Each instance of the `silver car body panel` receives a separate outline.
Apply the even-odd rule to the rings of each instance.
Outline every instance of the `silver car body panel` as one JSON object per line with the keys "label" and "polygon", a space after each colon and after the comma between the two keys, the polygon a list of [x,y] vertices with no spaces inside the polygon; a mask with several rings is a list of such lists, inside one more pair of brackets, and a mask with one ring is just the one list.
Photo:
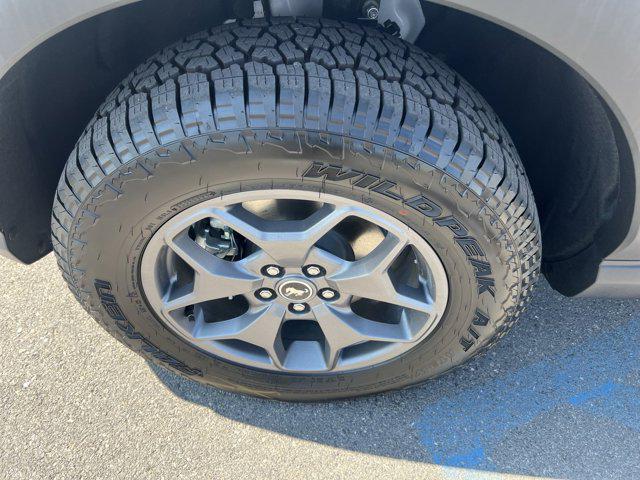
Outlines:
{"label": "silver car body panel", "polygon": [[[532,0],[515,2],[511,0],[433,0],[433,2],[463,10],[501,25],[526,37],[558,56],[583,75],[605,100],[616,116],[627,138],[634,162],[637,183],[640,178],[640,152],[638,148],[640,133],[640,58],[637,53],[640,45],[640,2],[628,0]],[[100,13],[138,0],[0,0],[0,17],[2,24],[0,31],[0,78],[27,53],[48,38],[70,26]],[[640,196],[637,196],[630,230],[622,244],[602,262],[596,283],[581,295],[615,295],[640,296]],[[0,232],[0,251],[7,246]]]}
{"label": "silver car body panel", "polygon": [[7,246],[4,234],[0,231],[0,256],[4,257],[16,262],[20,263],[24,263],[14,256],[11,252],[7,247]]}
{"label": "silver car body panel", "polygon": [[139,0],[57,0],[53,2],[48,0],[0,0],[0,17],[2,24],[0,31],[0,77],[4,76],[9,69],[31,50],[44,41],[67,28],[88,18],[129,3],[134,3]]}

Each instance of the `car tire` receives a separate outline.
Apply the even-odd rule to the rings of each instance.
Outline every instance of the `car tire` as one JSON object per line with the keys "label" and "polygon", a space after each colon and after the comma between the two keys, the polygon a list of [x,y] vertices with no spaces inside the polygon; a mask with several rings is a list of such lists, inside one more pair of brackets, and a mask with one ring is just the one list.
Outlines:
{"label": "car tire", "polygon": [[[52,239],[57,261],[72,292],[91,315],[119,340],[152,362],[197,381],[228,390],[277,399],[311,401],[356,396],[406,387],[438,376],[488,348],[512,326],[522,312],[538,276],[541,251],[540,228],[532,192],[513,143],[501,121],[474,88],[438,59],[376,28],[324,19],[273,18],[236,21],[198,33],[159,52],[133,71],[106,99],[79,139],[60,178],[52,213]],[[190,341],[153,307],[154,287],[179,278],[173,253],[159,247],[163,260],[144,260],[170,223],[205,205],[214,207],[226,199],[287,196],[344,205],[380,221],[370,228],[388,237],[395,227],[427,250],[409,252],[414,264],[425,261],[416,277],[421,281],[441,268],[427,264],[429,255],[444,269],[440,280],[447,297],[421,338],[374,363],[358,363],[365,346],[339,353],[341,369],[328,362],[325,371],[303,362],[304,368],[265,368],[247,352],[247,363],[237,360],[245,342],[218,341],[216,351]],[[227,228],[222,234],[244,244],[249,249],[249,234]],[[339,234],[349,252],[343,260],[354,263],[353,246]],[[397,319],[384,324],[390,329],[410,315],[404,309]],[[373,341],[366,352],[388,351]],[[185,279],[201,275],[188,264]],[[187,231],[190,239],[199,238],[193,224]],[[388,292],[370,292],[371,296],[388,299]],[[329,337],[316,341],[328,352]],[[168,255],[175,265],[164,274]]]}

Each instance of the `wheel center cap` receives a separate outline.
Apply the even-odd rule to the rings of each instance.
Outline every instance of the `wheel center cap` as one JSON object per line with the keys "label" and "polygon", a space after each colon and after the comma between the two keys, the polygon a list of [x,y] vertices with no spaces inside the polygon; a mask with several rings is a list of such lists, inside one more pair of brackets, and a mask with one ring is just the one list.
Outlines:
{"label": "wheel center cap", "polygon": [[314,286],[310,282],[300,279],[289,279],[281,282],[278,286],[277,290],[279,295],[292,302],[304,302],[312,298],[315,292]]}

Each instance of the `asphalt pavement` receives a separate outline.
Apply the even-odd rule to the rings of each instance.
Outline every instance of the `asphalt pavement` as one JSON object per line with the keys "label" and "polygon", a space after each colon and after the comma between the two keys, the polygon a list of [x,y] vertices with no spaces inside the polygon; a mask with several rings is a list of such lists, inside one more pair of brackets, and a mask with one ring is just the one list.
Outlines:
{"label": "asphalt pavement", "polygon": [[0,258],[0,479],[69,478],[205,478],[209,479],[272,478],[422,478],[426,479],[551,477],[577,479],[640,478],[640,300],[565,299],[541,282],[530,307],[517,326],[492,351],[455,372],[420,387],[362,399],[318,404],[290,404],[251,398],[207,388],[149,365],[102,330],[75,301],[59,274],[52,255],[29,267]]}

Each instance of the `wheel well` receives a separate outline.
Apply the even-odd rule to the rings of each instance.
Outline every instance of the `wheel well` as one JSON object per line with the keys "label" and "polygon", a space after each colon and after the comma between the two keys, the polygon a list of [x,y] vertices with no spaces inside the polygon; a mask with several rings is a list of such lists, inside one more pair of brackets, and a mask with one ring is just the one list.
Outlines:
{"label": "wheel well", "polygon": [[234,2],[218,0],[155,0],[126,5],[88,19],[57,34],[41,44],[14,65],[0,81],[0,159],[3,173],[0,177],[0,228],[13,255],[25,263],[32,263],[51,251],[50,236],[50,216],[55,189],[66,160],[87,123],[108,94],[129,72],[160,48],[182,37],[234,16],[231,6]]}
{"label": "wheel well", "polygon": [[[635,189],[632,159],[625,136],[610,109],[581,75],[560,59],[524,37],[491,22],[448,7],[426,3],[427,26],[416,43],[458,70],[484,95],[503,120],[519,150],[535,194],[543,231],[543,270],[554,287],[565,294],[576,294],[594,282],[600,261],[623,241],[631,221]],[[0,155],[5,173],[0,178],[0,227],[14,256],[26,262],[34,261],[50,251],[49,218],[54,189],[68,155],[87,122],[112,88],[145,58],[176,39],[245,12],[232,11],[230,4],[239,9],[247,4],[217,0],[158,0],[124,6],[84,21],[52,37],[29,53],[0,80]],[[345,4],[325,0],[325,14],[346,15],[334,6]]]}
{"label": "wheel well", "polygon": [[554,288],[567,295],[579,293],[595,281],[601,260],[621,244],[629,230],[634,205],[635,185],[633,162],[628,144],[620,126],[605,102],[582,76],[566,63],[542,47],[512,31],[491,22],[451,8],[430,4],[426,6],[427,27],[417,43],[439,57],[459,72],[480,91],[500,116],[516,144],[532,186],[539,212],[542,230],[543,258],[543,271]]}

